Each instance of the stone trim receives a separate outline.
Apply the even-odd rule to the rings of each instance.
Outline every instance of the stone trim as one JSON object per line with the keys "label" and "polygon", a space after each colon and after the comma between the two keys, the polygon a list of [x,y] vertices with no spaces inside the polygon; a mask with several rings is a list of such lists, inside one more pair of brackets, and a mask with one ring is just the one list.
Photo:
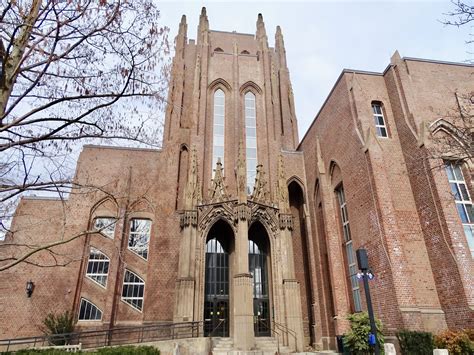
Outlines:
{"label": "stone trim", "polygon": [[291,231],[292,229],[293,231],[293,216],[290,214],[280,214],[279,217],[279,225],[281,230],[287,229]]}
{"label": "stone trim", "polygon": [[180,218],[180,226],[182,229],[191,225],[194,227],[197,225],[197,211],[195,210],[186,210],[181,213]]}

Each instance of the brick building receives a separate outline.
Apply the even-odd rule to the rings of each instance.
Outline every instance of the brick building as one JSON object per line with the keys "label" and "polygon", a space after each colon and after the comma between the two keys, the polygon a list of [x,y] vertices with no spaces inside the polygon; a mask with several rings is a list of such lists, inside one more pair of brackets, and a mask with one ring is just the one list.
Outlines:
{"label": "brick building", "polygon": [[[77,329],[105,329],[127,325],[196,321],[204,321],[204,336],[214,331],[233,340],[234,349],[251,350],[257,338],[268,335],[275,324],[293,329],[295,337],[286,339],[287,346],[301,350],[309,345],[325,349],[335,347],[335,336],[347,331],[346,315],[365,309],[365,298],[356,276],[355,249],[366,247],[375,278],[371,283],[374,308],[389,336],[403,328],[436,332],[444,328],[474,328],[474,254],[472,198],[472,166],[431,158],[432,137],[451,133],[445,113],[458,106],[460,92],[473,94],[473,66],[408,58],[395,54],[383,74],[344,69],[304,138],[299,142],[293,96],[281,29],[276,29],[274,48],[270,48],[262,16],[258,15],[256,35],[210,30],[206,10],[202,10],[196,40],[187,39],[186,17],[181,19],[172,70],[162,150],[85,146],[77,164],[75,180],[82,188],[74,189],[68,200],[24,197],[19,204],[8,240],[24,244],[38,244],[71,238],[71,242],[51,248],[0,274],[0,338],[36,335],[47,312],[71,310],[77,319]],[[27,248],[2,246],[2,255],[23,255]],[[24,283],[34,281],[33,295],[27,298]],[[62,267],[39,267],[33,264],[57,265]]]}

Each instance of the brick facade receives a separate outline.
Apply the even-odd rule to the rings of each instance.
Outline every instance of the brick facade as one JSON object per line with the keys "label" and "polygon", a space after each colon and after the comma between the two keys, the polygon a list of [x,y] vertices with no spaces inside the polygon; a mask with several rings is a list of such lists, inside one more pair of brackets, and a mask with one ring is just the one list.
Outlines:
{"label": "brick facade", "polygon": [[[26,244],[48,243],[77,236],[74,240],[41,253],[0,274],[0,338],[39,335],[41,322],[48,312],[71,310],[77,317],[81,298],[92,301],[103,313],[101,321],[77,321],[77,329],[106,328],[124,325],[196,320],[203,320],[205,245],[217,220],[228,224],[231,267],[229,334],[252,347],[252,306],[238,297],[251,291],[245,278],[249,273],[247,250],[248,229],[255,223],[264,228],[269,247],[269,276],[271,318],[296,330],[299,337],[294,346],[301,349],[309,344],[322,348],[335,347],[335,337],[348,329],[345,317],[355,309],[336,189],[344,188],[353,249],[366,247],[375,278],[371,285],[374,308],[389,335],[402,328],[436,332],[442,329],[474,327],[474,264],[441,161],[430,159],[430,125],[455,106],[454,92],[472,92],[473,66],[403,58],[396,53],[383,74],[344,70],[299,146],[293,97],[281,30],[277,27],[274,48],[269,47],[263,19],[259,14],[256,35],[211,31],[204,9],[200,17],[197,41],[187,38],[187,22],[183,15],[176,42],[162,150],[85,146],[77,163],[75,180],[78,185],[66,200],[23,197],[17,209],[11,231],[0,251],[1,256],[21,255],[29,248],[7,245],[11,242]],[[265,174],[261,200],[241,192],[239,165],[246,160],[238,152],[245,139],[244,95],[251,91],[256,98],[258,160]],[[219,89],[225,93],[225,147],[223,172],[227,196],[213,201],[208,192],[212,180],[214,92]],[[127,249],[132,218],[150,219],[152,223],[147,261]],[[134,272],[145,281],[143,310],[138,311],[121,299],[125,269]],[[106,288],[85,277],[90,247],[98,249],[110,259]],[[117,217],[113,239],[91,231],[96,217]],[[382,105],[388,138],[377,137],[371,104]],[[472,167],[465,165],[464,175],[472,197]],[[36,284],[32,297],[26,298],[25,283],[30,279]],[[60,265],[55,267],[38,267],[33,264]],[[362,309],[366,301],[361,287]],[[284,222],[291,215],[293,223]]]}

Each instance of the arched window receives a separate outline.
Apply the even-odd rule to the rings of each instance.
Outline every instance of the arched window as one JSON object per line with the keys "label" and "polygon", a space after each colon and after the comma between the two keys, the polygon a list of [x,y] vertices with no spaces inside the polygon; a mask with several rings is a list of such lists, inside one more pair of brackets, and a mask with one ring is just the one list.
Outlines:
{"label": "arched window", "polygon": [[348,270],[351,287],[351,296],[353,309],[356,313],[362,311],[359,281],[357,278],[357,272],[358,270],[355,257],[355,253],[353,249],[353,243],[351,235],[347,205],[344,192],[344,188],[341,184],[336,190],[337,198],[339,203],[340,213],[340,220],[342,227],[345,247],[344,254]]}
{"label": "arched window", "polygon": [[218,47],[217,46],[214,50],[214,52],[224,52],[222,48]]}
{"label": "arched window", "polygon": [[135,219],[130,220],[130,229],[129,238],[128,249],[140,256],[146,260],[148,256],[148,249],[150,237],[151,227],[151,221],[146,219]]}
{"label": "arched window", "polygon": [[248,55],[251,53],[249,51],[245,50],[244,50],[240,53],[243,54]]}
{"label": "arched window", "polygon": [[103,253],[97,249],[91,247],[89,259],[86,273],[86,277],[92,280],[102,286],[106,287],[109,268],[110,259]]}
{"label": "arched window", "polygon": [[380,102],[372,102],[372,108],[374,120],[375,123],[376,133],[378,137],[386,138],[388,137],[388,133],[386,124],[385,119],[383,114],[382,103]]}
{"label": "arched window", "polygon": [[112,217],[96,217],[94,221],[94,229],[99,232],[112,239],[114,238],[116,219]]}
{"label": "arched window", "polygon": [[134,308],[140,311],[143,309],[144,292],[144,288],[145,284],[144,280],[134,273],[129,270],[125,270],[123,286],[122,293],[122,300],[130,305]]}
{"label": "arched window", "polygon": [[100,321],[102,318],[102,311],[95,305],[91,302],[84,298],[81,298],[81,300],[79,314],[78,320],[81,321],[81,320],[85,320]]}
{"label": "arched window", "polygon": [[257,162],[257,150],[256,115],[256,100],[255,95],[251,92],[247,92],[244,97],[245,115],[245,123],[246,145],[246,152],[247,174],[247,193],[250,195],[254,186],[255,182]]}
{"label": "arched window", "polygon": [[213,152],[212,169],[215,169],[218,158],[220,159],[224,167],[224,153],[225,117],[225,94],[221,89],[217,89],[214,94],[213,127]]}

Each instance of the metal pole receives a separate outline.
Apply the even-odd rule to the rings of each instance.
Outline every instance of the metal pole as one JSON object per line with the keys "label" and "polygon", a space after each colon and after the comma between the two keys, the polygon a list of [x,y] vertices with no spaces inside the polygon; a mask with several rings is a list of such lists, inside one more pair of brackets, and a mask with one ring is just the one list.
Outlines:
{"label": "metal pole", "polygon": [[379,346],[377,339],[377,332],[374,315],[371,299],[370,291],[368,281],[367,270],[363,270],[363,280],[367,306],[370,323],[371,331],[375,338],[375,355],[380,355],[380,351]]}

